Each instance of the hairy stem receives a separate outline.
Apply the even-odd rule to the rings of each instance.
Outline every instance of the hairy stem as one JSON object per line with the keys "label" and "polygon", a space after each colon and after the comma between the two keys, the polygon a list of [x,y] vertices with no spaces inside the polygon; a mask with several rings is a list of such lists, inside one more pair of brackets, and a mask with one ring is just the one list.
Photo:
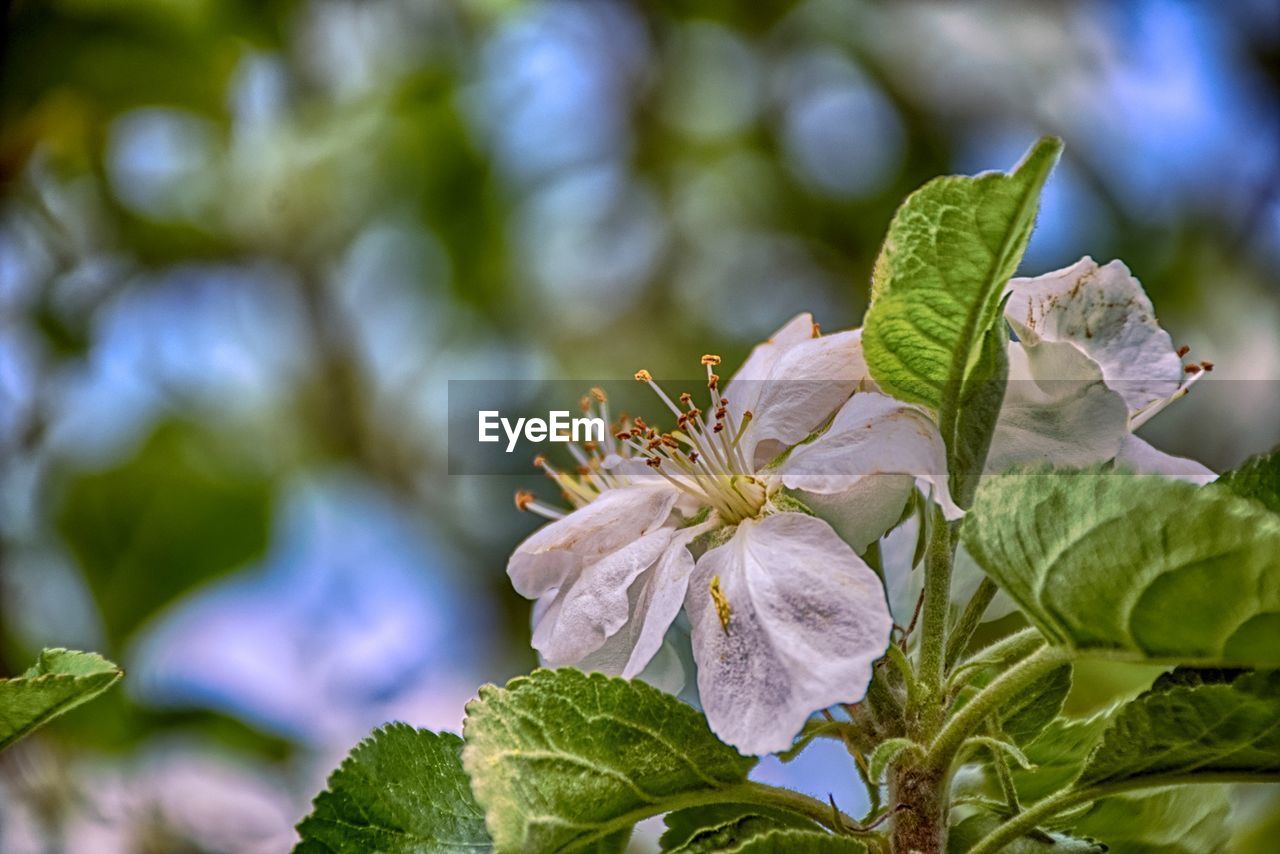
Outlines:
{"label": "hairy stem", "polygon": [[918,723],[919,728],[911,734],[922,739],[932,738],[942,719],[944,710],[942,706],[946,637],[954,547],[952,526],[944,519],[941,509],[934,507],[931,533],[925,560],[925,580],[919,665],[919,702],[914,710],[912,723]]}
{"label": "hairy stem", "polygon": [[944,771],[948,770],[958,751],[968,737],[978,731],[985,721],[1020,694],[1039,677],[1069,660],[1069,652],[1057,647],[1045,646],[1001,675],[980,691],[962,707],[958,713],[947,722],[934,741],[929,754],[929,764]]}

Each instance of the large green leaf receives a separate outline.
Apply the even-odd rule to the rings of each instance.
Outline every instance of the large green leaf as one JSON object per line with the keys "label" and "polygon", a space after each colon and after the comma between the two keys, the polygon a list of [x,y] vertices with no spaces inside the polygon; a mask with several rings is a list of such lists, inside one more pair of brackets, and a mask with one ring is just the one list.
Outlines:
{"label": "large green leaf", "polygon": [[698,711],[643,683],[563,669],[543,670],[513,680],[504,688],[485,686],[467,709],[463,762],[478,800],[486,809],[489,830],[499,850],[509,851],[576,849],[600,844],[624,846],[630,826],[645,817],[692,804],[698,795],[743,782],[755,762],[717,740]]}
{"label": "large green leaf", "polygon": [[43,650],[36,663],[20,676],[0,681],[0,751],[45,723],[103,692],[121,678],[122,672],[116,665],[96,654],[56,648]]}
{"label": "large green leaf", "polygon": [[1221,671],[1177,671],[1157,681],[1151,690],[1117,709],[1099,744],[1086,763],[1076,784],[1079,788],[1143,782],[1152,784],[1232,778],[1280,781],[1280,671],[1245,672]]}
{"label": "large green leaf", "polygon": [[1122,793],[1093,802],[1084,812],[1071,817],[1070,826],[1072,835],[1096,838],[1107,844],[1110,854],[1199,854],[1229,850],[1231,805],[1227,797],[1229,786],[1182,786]]}
{"label": "large green leaf", "polygon": [[1222,474],[1214,484],[1214,488],[1225,489],[1242,496],[1256,500],[1273,512],[1280,513],[1280,448],[1266,454],[1262,454],[1251,457],[1234,470]]}
{"label": "large green leaf", "polygon": [[814,823],[802,817],[786,812],[748,804],[716,804],[676,811],[668,814],[664,820],[667,827],[660,841],[662,851],[684,854],[700,854],[731,849],[751,838],[775,830],[791,828],[814,831],[820,830]]}
{"label": "large green leaf", "polygon": [[492,846],[485,828],[484,813],[471,794],[469,782],[461,764],[462,739],[450,733],[439,734],[396,723],[376,731],[358,745],[328,780],[328,788],[315,798],[312,813],[297,826],[302,841],[296,850],[304,854],[380,852],[452,852],[489,850]]}
{"label": "large green leaf", "polygon": [[1035,144],[1012,174],[988,173],[975,177],[952,176],[935,179],[907,198],[892,220],[874,271],[871,304],[866,316],[862,341],[871,375],[882,388],[899,399],[920,403],[942,413],[954,406],[987,331],[1000,322],[998,308],[1003,288],[1015,272],[1033,228],[1040,191],[1060,153],[1061,141],[1046,137]]}
{"label": "large green leaf", "polygon": [[1162,478],[1092,472],[1032,473],[994,477],[985,482],[963,527],[964,544],[983,569],[1008,592],[1052,642],[1086,653],[1132,660],[1184,662],[1207,665],[1280,666],[1280,517],[1225,490],[1204,488]]}

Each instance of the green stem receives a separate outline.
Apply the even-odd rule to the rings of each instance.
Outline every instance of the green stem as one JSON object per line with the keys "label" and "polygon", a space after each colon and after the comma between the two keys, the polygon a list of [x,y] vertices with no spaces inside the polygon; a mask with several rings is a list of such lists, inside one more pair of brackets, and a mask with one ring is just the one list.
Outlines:
{"label": "green stem", "polygon": [[985,576],[967,605],[964,612],[949,634],[947,643],[945,667],[949,670],[965,650],[992,600],[998,591],[997,585]]}
{"label": "green stem", "polygon": [[[1021,812],[1022,808],[1006,757],[1001,750],[992,748],[988,750],[992,757],[992,763],[996,771],[998,782],[1011,814],[1016,816]],[[995,738],[1000,738],[1003,734],[998,726],[988,720],[988,733]]]}
{"label": "green stem", "polygon": [[1029,627],[999,640],[984,648],[976,653],[951,672],[947,684],[948,694],[953,695],[975,674],[985,667],[1003,664],[1022,659],[1043,645],[1044,640],[1039,630]]}
{"label": "green stem", "polygon": [[978,731],[986,719],[1004,707],[1039,677],[1069,660],[1069,652],[1057,647],[1047,645],[1002,674],[971,698],[944,726],[931,746],[928,761],[934,768],[947,769],[967,737]]}
{"label": "green stem", "polygon": [[919,667],[920,701],[914,711],[913,721],[922,724],[922,729],[914,734],[928,738],[932,737],[943,716],[942,693],[945,660],[946,629],[949,607],[953,552],[952,527],[943,516],[941,510],[935,507],[925,562],[925,575]]}

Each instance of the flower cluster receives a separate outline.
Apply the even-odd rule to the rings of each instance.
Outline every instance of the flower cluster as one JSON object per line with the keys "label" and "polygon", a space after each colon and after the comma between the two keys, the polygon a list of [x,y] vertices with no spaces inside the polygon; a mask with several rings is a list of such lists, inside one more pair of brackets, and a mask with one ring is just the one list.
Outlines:
{"label": "flower cluster", "polygon": [[[623,420],[604,444],[575,449],[577,474],[558,471],[539,458],[573,507],[567,514],[520,493],[516,504],[553,519],[518,546],[507,568],[518,593],[535,600],[533,643],[544,662],[632,677],[653,675],[654,661],[682,609],[687,616],[700,701],[713,732],[747,754],[784,751],[814,711],[861,700],[893,628],[882,579],[864,558],[866,549],[897,525],[916,492],[951,521],[964,515],[948,491],[947,450],[932,413],[883,394],[866,368],[859,329],[822,336],[809,314],[801,314],[756,348],[727,383],[719,381],[720,357],[705,355],[706,388],[672,397],[643,369],[635,378],[650,386],[675,422],[667,432],[639,418]],[[1211,480],[1212,472],[1192,461],[1165,455],[1132,433],[1212,367],[1207,363],[1184,365],[1140,285],[1119,261],[1100,267],[1087,258],[1062,271],[1010,282],[1005,318],[1017,339],[1008,344],[1009,379],[987,462],[988,474],[1029,463],[1085,465],[1109,462],[1135,471]],[[595,388],[583,404],[608,416],[604,392]]]}

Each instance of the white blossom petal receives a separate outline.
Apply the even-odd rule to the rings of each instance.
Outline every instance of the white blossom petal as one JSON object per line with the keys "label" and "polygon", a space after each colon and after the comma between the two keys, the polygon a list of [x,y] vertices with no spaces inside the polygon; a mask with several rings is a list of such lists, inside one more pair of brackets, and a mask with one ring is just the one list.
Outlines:
{"label": "white blossom petal", "polygon": [[1009,380],[987,459],[986,472],[999,473],[1017,465],[1048,464],[1065,467],[1082,467],[1113,459],[1128,431],[1128,410],[1122,397],[1105,385],[1099,366],[1072,344],[1044,341],[1028,346],[1014,342],[1008,347]]}
{"label": "white blossom petal", "polygon": [[857,479],[843,492],[831,494],[801,491],[798,497],[860,555],[869,544],[883,536],[901,517],[910,496],[915,487],[914,479],[908,475],[868,475]]}
{"label": "white blossom petal", "polygon": [[[550,666],[573,664],[599,649],[607,639],[619,632],[630,621],[632,610],[629,589],[639,576],[661,562],[671,542],[674,529],[662,528],[643,536],[583,566],[578,576],[561,587],[534,627],[532,644]],[[650,657],[657,648],[649,650]]]}
{"label": "white blossom petal", "polygon": [[814,322],[811,313],[805,312],[794,317],[765,341],[755,346],[729,382],[740,380],[747,384],[768,379],[774,365],[781,353],[795,345],[814,338]]}
{"label": "white blossom petal", "polygon": [[664,524],[677,498],[676,489],[645,485],[609,490],[589,504],[535,531],[518,546],[509,561],[507,571],[517,592],[527,598],[540,598],[554,588],[563,588],[574,580],[584,565],[620,548]]}
{"label": "white blossom petal", "polygon": [[1041,341],[1070,342],[1099,364],[1105,383],[1123,397],[1131,413],[1175,393],[1182,383],[1185,370],[1169,335],[1157,323],[1153,307],[1140,283],[1118,259],[1100,267],[1088,256],[1069,267],[1034,278],[1015,278],[1008,283],[1012,295],[1006,307],[1006,317],[1021,340],[1029,344]]}
{"label": "white blossom petal", "polygon": [[747,410],[753,414],[741,445],[745,458],[755,469],[765,465],[789,446],[803,440],[825,423],[859,386],[866,373],[861,346],[861,330],[851,330],[808,340],[784,350],[775,361],[767,378],[758,382],[737,383],[725,391],[732,425],[740,423]]}
{"label": "white blossom petal", "polygon": [[[686,599],[701,701],[712,730],[723,740],[748,754],[761,755],[786,749],[812,713],[839,702],[860,701],[871,678],[873,664],[886,650],[892,623],[879,579],[823,521],[800,513],[779,513],[757,521],[743,521],[728,542],[707,552],[697,562]],[[729,607],[728,629],[722,624],[710,587],[713,578]]]}
{"label": "white blossom petal", "polygon": [[873,475],[909,475],[934,498],[950,520],[964,515],[949,495],[946,446],[932,418],[921,409],[876,392],[858,392],[839,410],[828,429],[813,442],[796,447],[779,467],[785,487],[811,493],[829,495],[857,492],[849,500],[867,502],[867,527],[856,536],[863,544],[879,537],[887,528],[874,532],[872,523],[890,510],[888,506],[896,503],[899,514],[910,490],[903,493],[899,479],[876,477],[873,484],[888,491],[882,494],[870,493],[863,481]]}
{"label": "white blossom petal", "polygon": [[1141,474],[1157,474],[1201,485],[1213,482],[1218,475],[1202,464],[1192,459],[1174,456],[1159,450],[1139,437],[1130,434],[1125,436],[1115,460],[1117,467]]}

